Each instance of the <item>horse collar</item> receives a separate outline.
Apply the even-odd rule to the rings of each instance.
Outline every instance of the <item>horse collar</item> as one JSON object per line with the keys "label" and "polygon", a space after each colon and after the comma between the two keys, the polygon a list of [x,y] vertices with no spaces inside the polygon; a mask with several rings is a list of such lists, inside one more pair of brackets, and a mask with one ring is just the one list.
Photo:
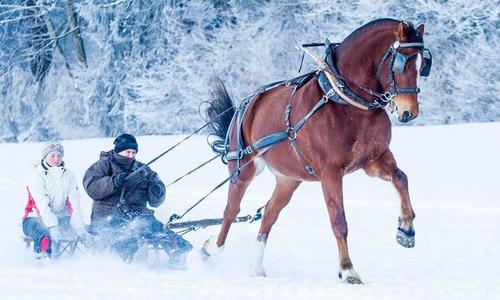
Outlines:
{"label": "horse collar", "polygon": [[[386,104],[390,102],[395,95],[388,93],[380,94],[355,83],[359,88],[369,94],[378,97],[374,102],[370,102],[355,94],[345,83],[345,81],[353,81],[343,77],[336,67],[336,58],[335,51],[339,44],[335,43],[336,44],[331,43],[326,45],[325,56],[325,61],[328,67],[320,73],[318,78],[318,82],[326,96],[328,93],[333,96],[328,99],[337,103],[347,105],[349,104],[364,110],[370,110],[383,109]],[[381,100],[380,102],[376,100]]]}
{"label": "horse collar", "polygon": [[[339,44],[326,44],[325,57],[326,64],[330,70],[325,69],[321,73],[331,71],[334,78],[329,77],[327,81],[323,80],[320,76],[318,81],[325,94],[329,92],[331,88],[336,88],[340,90],[335,94],[344,93],[339,96],[335,96],[330,100],[342,104],[351,104],[359,108],[370,110],[382,108],[387,104],[392,102],[394,97],[399,94],[417,94],[421,91],[418,87],[412,88],[397,88],[394,73],[402,73],[404,69],[407,60],[418,52],[407,56],[399,52],[398,49],[403,48],[420,48],[424,49],[424,59],[426,63],[426,67],[421,72],[420,76],[428,76],[432,62],[432,57],[429,50],[425,48],[423,43],[417,42],[402,43],[397,39],[387,50],[378,66],[377,73],[383,63],[391,56],[390,62],[389,81],[391,86],[391,90],[383,93],[379,93],[365,87],[343,77],[336,68],[335,60],[336,62],[335,51]],[[356,95],[352,90],[347,87],[345,80],[357,84],[358,88],[370,95],[377,97],[374,102],[370,102],[361,97]]]}

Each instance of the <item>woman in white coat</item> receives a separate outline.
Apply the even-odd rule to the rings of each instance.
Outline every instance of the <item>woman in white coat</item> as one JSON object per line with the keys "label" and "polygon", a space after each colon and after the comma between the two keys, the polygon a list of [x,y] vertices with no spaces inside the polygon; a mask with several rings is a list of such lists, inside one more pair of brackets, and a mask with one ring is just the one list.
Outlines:
{"label": "woman in white coat", "polygon": [[85,228],[83,216],[80,206],[80,197],[77,182],[73,173],[65,167],[63,160],[64,153],[64,149],[61,143],[56,142],[46,144],[42,151],[42,159],[40,163],[33,172],[27,185],[28,197],[28,202],[25,209],[25,214],[23,218],[23,233],[34,241],[34,251],[39,255],[38,258],[50,257],[51,253],[51,244],[60,240],[72,240],[76,237],[83,239],[88,239],[89,235]]}

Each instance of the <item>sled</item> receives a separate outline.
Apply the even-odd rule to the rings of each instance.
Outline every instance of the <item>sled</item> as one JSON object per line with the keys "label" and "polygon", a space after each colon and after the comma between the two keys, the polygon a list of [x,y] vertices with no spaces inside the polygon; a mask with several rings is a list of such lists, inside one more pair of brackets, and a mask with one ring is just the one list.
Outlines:
{"label": "sled", "polygon": [[[77,238],[73,239],[62,239],[56,242],[53,242],[51,251],[52,249],[51,259],[57,259],[63,256],[72,256],[77,249],[83,252],[83,250],[78,246],[83,243],[80,239]],[[26,248],[30,248],[33,241],[30,237],[22,236],[21,238],[25,244]]]}

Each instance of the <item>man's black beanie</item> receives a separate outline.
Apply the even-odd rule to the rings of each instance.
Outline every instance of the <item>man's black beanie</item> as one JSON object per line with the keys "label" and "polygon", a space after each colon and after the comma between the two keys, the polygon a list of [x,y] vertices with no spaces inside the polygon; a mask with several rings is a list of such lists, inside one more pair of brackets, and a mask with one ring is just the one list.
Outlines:
{"label": "man's black beanie", "polygon": [[115,145],[114,150],[117,154],[118,153],[124,150],[131,149],[138,151],[138,145],[136,140],[134,136],[133,135],[124,133],[120,135],[114,140],[113,144]]}

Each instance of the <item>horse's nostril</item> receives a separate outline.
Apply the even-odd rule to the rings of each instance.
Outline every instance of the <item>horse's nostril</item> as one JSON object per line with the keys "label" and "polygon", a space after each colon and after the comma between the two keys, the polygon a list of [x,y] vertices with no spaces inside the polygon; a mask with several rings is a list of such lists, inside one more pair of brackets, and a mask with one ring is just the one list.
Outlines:
{"label": "horse's nostril", "polygon": [[411,117],[411,114],[407,111],[406,110],[403,114],[403,118],[407,120]]}
{"label": "horse's nostril", "polygon": [[409,111],[404,111],[401,117],[401,122],[404,122],[405,123],[411,120],[412,115],[411,114]]}

